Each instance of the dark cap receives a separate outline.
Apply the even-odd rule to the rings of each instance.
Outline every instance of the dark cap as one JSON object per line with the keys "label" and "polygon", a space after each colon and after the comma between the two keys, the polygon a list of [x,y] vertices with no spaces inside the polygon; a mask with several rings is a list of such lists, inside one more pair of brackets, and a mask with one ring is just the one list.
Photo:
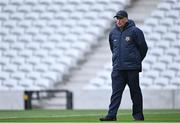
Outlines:
{"label": "dark cap", "polygon": [[128,19],[128,15],[126,11],[122,10],[118,11],[114,17],[115,18],[120,18],[127,17]]}

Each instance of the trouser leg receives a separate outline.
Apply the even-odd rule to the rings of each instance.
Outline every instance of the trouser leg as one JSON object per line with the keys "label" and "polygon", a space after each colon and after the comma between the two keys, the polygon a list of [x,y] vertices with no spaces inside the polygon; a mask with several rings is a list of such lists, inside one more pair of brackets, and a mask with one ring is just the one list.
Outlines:
{"label": "trouser leg", "polygon": [[111,101],[109,107],[108,115],[111,116],[116,116],[119,106],[121,102],[122,94],[126,84],[125,81],[124,72],[117,70],[113,70],[111,75],[112,83],[112,90]]}
{"label": "trouser leg", "polygon": [[132,114],[135,119],[144,119],[143,112],[143,103],[141,90],[139,84],[139,71],[131,70],[133,71],[128,71],[128,85],[130,89],[130,92],[133,105],[133,112]]}

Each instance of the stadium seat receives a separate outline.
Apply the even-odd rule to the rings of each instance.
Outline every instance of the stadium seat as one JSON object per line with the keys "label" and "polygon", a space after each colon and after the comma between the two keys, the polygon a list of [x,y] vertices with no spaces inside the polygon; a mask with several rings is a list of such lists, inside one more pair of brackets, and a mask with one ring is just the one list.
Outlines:
{"label": "stadium seat", "polygon": [[9,78],[10,77],[10,73],[2,71],[1,70],[0,76],[0,80],[1,82]]}
{"label": "stadium seat", "polygon": [[0,5],[3,6],[7,5],[8,3],[8,1],[0,1]]}
{"label": "stadium seat", "polygon": [[5,7],[4,7],[2,11],[5,12],[12,13],[16,12],[16,8],[18,8],[14,5],[9,5]]}
{"label": "stadium seat", "polygon": [[69,68],[67,67],[68,66],[62,63],[57,63],[52,65],[51,65],[49,69],[51,71],[52,71],[56,72],[60,74],[65,74],[66,76],[69,72]]}
{"label": "stadium seat", "polygon": [[53,0],[47,0],[49,1],[45,0],[39,0],[39,3],[43,5],[50,5],[52,1]]}
{"label": "stadium seat", "polygon": [[10,59],[7,57],[1,57],[0,64],[1,65],[5,65],[10,63]]}
{"label": "stadium seat", "polygon": [[21,36],[20,36],[18,40],[18,42],[27,43],[31,42],[32,40],[32,36],[30,35],[25,34]]}
{"label": "stadium seat", "polygon": [[173,33],[180,34],[180,29],[179,31],[180,25],[177,25],[172,27],[171,26],[170,31]]}
{"label": "stadium seat", "polygon": [[[8,34],[9,32],[9,30],[7,28],[3,27],[2,27],[0,31],[0,35],[3,36]],[[1,16],[0,18],[1,20]],[[1,13],[0,12],[0,14],[1,14]]]}
{"label": "stadium seat", "polygon": [[51,82],[47,79],[41,78],[36,80],[35,81],[35,85],[39,87],[41,91],[42,90],[48,89],[52,88],[52,82]]}
{"label": "stadium seat", "polygon": [[174,19],[172,18],[164,18],[166,19],[161,20],[159,24],[162,25],[167,26],[165,27],[169,27],[173,25],[174,23]]}
{"label": "stadium seat", "polygon": [[[45,79],[49,80],[49,82],[51,82],[53,86],[53,83],[57,82],[57,81],[62,81],[62,78],[60,78],[61,73],[60,75],[57,75],[57,73],[56,72],[51,71],[43,73],[42,76]],[[59,76],[59,78],[58,77]],[[62,77],[62,76],[61,76]],[[59,79],[59,80],[58,80]],[[48,88],[48,87],[47,88]]]}
{"label": "stadium seat", "polygon": [[12,43],[17,41],[17,36],[15,35],[7,35],[9,36],[4,36],[4,41],[7,42]]}
{"label": "stadium seat", "polygon": [[32,20],[31,21],[35,20],[39,18],[39,13],[35,12],[32,12],[28,14],[25,14],[24,18],[28,20]]}
{"label": "stadium seat", "polygon": [[12,28],[16,27],[16,22],[11,20],[8,20],[4,22],[3,25],[4,27],[8,28]]}
{"label": "stadium seat", "polygon": [[15,72],[18,68],[18,66],[14,64],[9,64],[11,65],[4,65],[3,67],[3,71],[11,73]]}
{"label": "stadium seat", "polygon": [[[63,24],[58,20],[52,20],[47,22],[48,27],[54,27],[52,28],[47,28],[46,26],[46,29],[49,29],[57,28]],[[50,30],[50,31],[51,31],[52,30]],[[52,35],[52,34],[51,33],[51,35]]]}
{"label": "stadium seat", "polygon": [[172,78],[170,82],[172,85],[175,85],[179,87],[180,85],[180,77],[174,77],[176,78]]}
{"label": "stadium seat", "polygon": [[82,4],[75,10],[82,12],[87,12],[89,10],[90,6],[87,4]]}
{"label": "stadium seat", "polygon": [[154,30],[153,31],[158,33],[163,34],[167,32],[167,27],[165,26],[160,25],[160,26],[157,27],[159,28],[154,28]]}
{"label": "stadium seat", "polygon": [[180,66],[178,62],[174,62],[168,65],[168,69],[178,71],[176,72],[180,71]]}
{"label": "stadium seat", "polygon": [[177,0],[164,0],[164,2],[172,4],[177,3]]}
{"label": "stadium seat", "polygon": [[19,71],[21,71],[27,73],[33,70],[33,66],[30,64],[21,64],[19,67]]}
{"label": "stadium seat", "polygon": [[148,77],[154,79],[158,78],[160,74],[159,75],[159,71],[155,70],[152,70],[152,69],[148,71],[144,74],[147,78]]}
{"label": "stadium seat", "polygon": [[175,48],[171,49],[169,49],[164,52],[168,55],[175,56],[173,57],[178,56],[179,52],[179,49]]}
{"label": "stadium seat", "polygon": [[152,27],[147,25],[143,25],[142,28],[141,28],[146,35],[151,33],[152,31]]}
{"label": "stadium seat", "polygon": [[11,44],[10,48],[13,50],[17,51],[17,52],[21,51],[25,49],[25,44],[23,43],[17,42],[15,42]]}
{"label": "stadium seat", "polygon": [[20,80],[19,79],[18,84],[26,89],[27,88],[34,88],[34,81],[30,79],[26,78],[24,78]]}
{"label": "stadium seat", "polygon": [[165,70],[167,71],[163,71],[161,74],[162,77],[165,77],[171,79],[174,77],[175,77],[175,71],[173,70]]}
{"label": "stadium seat", "polygon": [[180,2],[175,2],[177,3],[173,5],[172,8],[175,10],[180,10]]}
{"label": "stadium seat", "polygon": [[142,64],[143,68],[142,66],[143,70],[143,71],[147,71],[151,68],[151,64],[150,64],[147,62],[143,62]]}
{"label": "stadium seat", "polygon": [[156,57],[163,55],[164,54],[164,50],[159,48],[154,48],[151,52],[150,50],[150,54],[153,55],[158,56]]}
{"label": "stadium seat", "polygon": [[[83,2],[87,4],[91,3],[92,2],[89,0],[82,0],[84,1],[80,0],[75,0],[77,1],[72,0],[68,0],[68,3],[72,4],[77,5],[81,4]],[[93,0],[91,1],[93,2],[95,2]]]}
{"label": "stadium seat", "polygon": [[15,27],[17,28],[12,28],[11,31],[12,34],[18,36],[22,35],[24,33],[24,29],[20,27]]}
{"label": "stadium seat", "polygon": [[145,20],[144,24],[150,26],[154,27],[155,26],[159,24],[159,19],[154,18],[150,18],[146,20]]}
{"label": "stadium seat", "polygon": [[51,57],[58,58],[63,56],[64,54],[64,50],[62,49],[55,49],[51,51],[47,54]]}
{"label": "stadium seat", "polygon": [[18,6],[17,8],[17,12],[23,13],[27,13],[31,11],[31,5],[25,5],[21,6]]}
{"label": "stadium seat", "polygon": [[25,63],[25,58],[18,56],[14,58],[11,60],[11,63],[16,65],[20,66],[20,65]]}
{"label": "stadium seat", "polygon": [[166,68],[166,64],[161,62],[159,62],[157,63],[152,65],[152,69],[154,69],[160,71],[164,71]]}
{"label": "stadium seat", "polygon": [[164,34],[163,39],[164,41],[168,41],[171,42],[176,41],[176,37],[177,37],[175,33],[169,33],[165,35]]}
{"label": "stadium seat", "polygon": [[151,15],[153,18],[157,18],[160,19],[164,18],[165,14],[165,12],[160,10],[156,10],[152,12]]}
{"label": "stadium seat", "polygon": [[160,41],[162,42],[158,42],[157,41],[156,46],[165,50],[169,48],[170,44],[170,42],[164,41]]}
{"label": "stadium seat", "polygon": [[11,75],[11,79],[12,77],[13,79],[18,81],[26,77],[26,74],[24,72],[20,71],[16,70],[18,71],[16,71]]}
{"label": "stadium seat", "polygon": [[33,55],[31,54],[33,54],[31,50],[29,50],[25,49],[25,51],[24,49],[22,53],[21,51],[18,55],[22,57],[27,58],[31,56]]}
{"label": "stadium seat", "polygon": [[180,56],[176,56],[175,58],[174,56],[174,61],[180,63]]}
{"label": "stadium seat", "polygon": [[168,11],[171,9],[171,4],[164,2],[165,3],[160,3],[157,7],[159,10]]}
{"label": "stadium seat", "polygon": [[48,66],[45,64],[41,63],[41,64],[35,66],[34,70],[41,73],[44,73],[48,71]]}
{"label": "stadium seat", "polygon": [[[45,20],[35,20],[37,21],[33,21],[32,20],[31,25],[35,27],[42,28],[46,26],[47,25],[47,21]],[[30,21],[29,20],[29,22],[30,22]]]}
{"label": "stadium seat", "polygon": [[36,0],[25,0],[24,3],[29,5],[33,5],[37,4],[38,1]]}
{"label": "stadium seat", "polygon": [[151,64],[155,63],[157,60],[157,56],[149,54],[148,54],[144,61],[145,62],[147,62]]}
{"label": "stadium seat", "polygon": [[41,63],[47,65],[48,67],[53,64],[55,63],[56,59],[56,57],[46,57],[42,59],[41,58]]}
{"label": "stadium seat", "polygon": [[41,78],[41,73],[36,71],[32,71],[28,73],[26,77],[27,78],[35,81],[36,80]]}
{"label": "stadium seat", "polygon": [[9,91],[9,88],[5,86],[4,87],[1,83],[0,85],[0,90],[3,91]]}
{"label": "stadium seat", "polygon": [[36,56],[31,56],[33,57],[28,58],[26,61],[27,64],[36,65],[40,64],[40,62],[41,58]]}
{"label": "stadium seat", "polygon": [[41,49],[39,50],[33,54],[34,56],[42,58],[46,57],[48,55],[48,51],[44,49]]}
{"label": "stadium seat", "polygon": [[154,81],[156,85],[165,86],[167,86],[169,83],[169,79],[168,78],[160,77],[158,78]]}
{"label": "stadium seat", "polygon": [[10,78],[9,78],[3,81],[3,83],[4,86],[11,88],[15,86],[17,87],[18,86],[17,83],[18,85],[17,80]]}
{"label": "stadium seat", "polygon": [[17,23],[19,24],[16,24],[20,27],[26,28],[31,27],[31,23],[33,23],[29,20],[23,20]]}
{"label": "stadium seat", "polygon": [[147,87],[153,84],[153,79],[151,78],[145,77],[141,77],[140,80],[140,85],[143,86]]}
{"label": "stadium seat", "polygon": [[173,56],[166,55],[162,55],[159,59],[159,61],[164,63],[169,64],[172,62]]}
{"label": "stadium seat", "polygon": [[4,51],[3,56],[7,57],[12,58],[16,57],[18,54],[18,52],[14,50],[9,50],[5,52]]}
{"label": "stadium seat", "polygon": [[152,33],[150,34],[148,40],[149,38],[151,42],[152,41],[156,42],[160,40],[161,40],[161,34],[157,33]]}
{"label": "stadium seat", "polygon": [[66,0],[52,0],[52,2],[53,4],[62,5],[66,4],[68,1]]}
{"label": "stadium seat", "polygon": [[170,18],[176,19],[179,18],[179,11],[173,10],[172,11],[168,11],[166,14],[167,17]]}

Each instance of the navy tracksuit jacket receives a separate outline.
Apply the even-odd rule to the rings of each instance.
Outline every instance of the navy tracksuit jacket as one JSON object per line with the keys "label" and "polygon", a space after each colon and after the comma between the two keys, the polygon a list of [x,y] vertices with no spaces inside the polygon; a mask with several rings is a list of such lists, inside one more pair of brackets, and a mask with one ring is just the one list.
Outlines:
{"label": "navy tracksuit jacket", "polygon": [[133,114],[132,114],[135,119],[140,118],[138,119],[144,118],[143,114],[143,110],[142,97],[141,90],[139,86],[139,73],[142,69],[142,61],[146,55],[148,49],[144,36],[143,32],[138,28],[135,26],[134,21],[130,20],[129,19],[122,31],[119,27],[115,26],[110,33],[109,38],[109,40],[110,48],[112,52],[112,56],[113,70],[111,75],[112,81],[112,90],[113,90],[111,98],[111,102],[109,106],[109,110],[108,115],[111,116],[116,116],[121,100],[122,96],[122,94],[127,83],[128,87],[129,85],[131,97],[133,104]]}

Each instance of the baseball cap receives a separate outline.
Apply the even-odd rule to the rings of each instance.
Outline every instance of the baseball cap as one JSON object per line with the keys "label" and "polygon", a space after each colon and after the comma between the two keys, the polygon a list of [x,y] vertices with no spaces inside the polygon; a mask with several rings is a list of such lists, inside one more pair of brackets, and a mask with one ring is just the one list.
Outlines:
{"label": "baseball cap", "polygon": [[118,11],[114,17],[115,18],[121,18],[128,17],[128,15],[126,11],[122,10],[121,10],[119,11]]}

